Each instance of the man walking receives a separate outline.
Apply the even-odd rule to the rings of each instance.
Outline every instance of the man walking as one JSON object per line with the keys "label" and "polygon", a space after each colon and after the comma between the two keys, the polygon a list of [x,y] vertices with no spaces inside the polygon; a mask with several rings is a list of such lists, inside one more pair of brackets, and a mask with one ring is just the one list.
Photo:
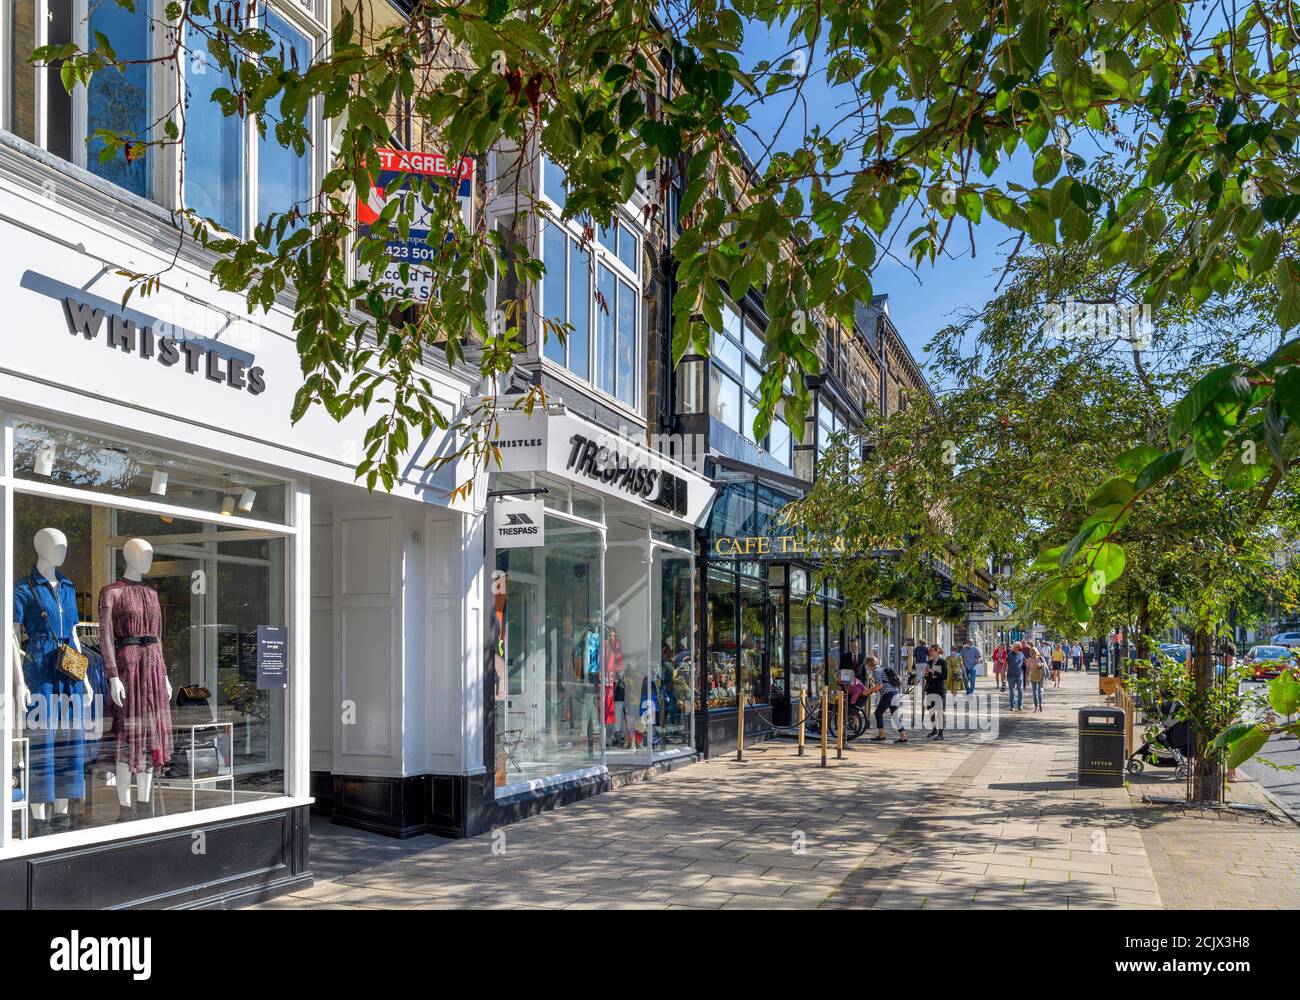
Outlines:
{"label": "man walking", "polygon": [[974,693],[979,663],[982,663],[982,654],[972,640],[967,639],[961,650],[961,658],[964,669],[965,690],[968,696]]}
{"label": "man walking", "polygon": [[1077,673],[1082,670],[1083,658],[1083,648],[1077,639],[1073,645],[1071,650],[1071,654],[1074,669]]}
{"label": "man walking", "polygon": [[1023,645],[1018,641],[1012,647],[1007,659],[1007,682],[1010,710],[1017,711],[1023,710],[1023,690],[1025,654]]}

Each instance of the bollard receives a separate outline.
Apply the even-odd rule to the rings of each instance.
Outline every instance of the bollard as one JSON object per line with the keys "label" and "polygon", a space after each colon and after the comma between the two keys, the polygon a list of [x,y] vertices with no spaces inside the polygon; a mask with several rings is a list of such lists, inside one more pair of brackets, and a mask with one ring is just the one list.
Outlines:
{"label": "bollard", "polygon": [[837,700],[837,715],[838,719],[837,736],[837,760],[843,760],[844,738],[845,710],[844,699],[844,692],[842,688],[838,693]]}
{"label": "bollard", "polygon": [[825,685],[823,685],[821,696],[821,710],[820,719],[821,765],[823,768],[827,766],[827,746],[828,714],[828,691]]}
{"label": "bollard", "polygon": [[801,757],[805,756],[805,725],[806,713],[805,704],[806,694],[805,690],[801,688],[799,692],[799,716],[798,739],[798,751],[797,755]]}
{"label": "bollard", "polygon": [[742,691],[738,700],[739,709],[738,714],[737,756],[736,757],[737,762],[743,762],[744,731],[745,723],[745,703],[746,701],[745,692]]}

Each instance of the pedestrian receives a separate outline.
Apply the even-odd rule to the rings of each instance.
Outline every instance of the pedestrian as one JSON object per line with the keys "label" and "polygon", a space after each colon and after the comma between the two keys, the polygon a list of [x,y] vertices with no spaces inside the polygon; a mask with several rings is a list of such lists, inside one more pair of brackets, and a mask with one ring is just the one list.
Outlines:
{"label": "pedestrian", "polygon": [[1041,712],[1043,708],[1043,685],[1046,674],[1046,662],[1040,652],[1036,651],[1028,666],[1028,677],[1031,687],[1035,712]]}
{"label": "pedestrian", "polygon": [[1024,647],[1021,642],[1016,642],[1012,646],[1007,659],[1006,681],[1009,698],[1009,709],[1013,711],[1021,711],[1023,707],[1023,689],[1025,656]]}
{"label": "pedestrian", "polygon": [[1053,646],[1051,657],[1051,674],[1054,687],[1059,688],[1061,672],[1064,666],[1065,656],[1063,645],[1058,643]]}
{"label": "pedestrian", "polygon": [[1072,646],[1071,653],[1074,669],[1077,673],[1083,669],[1083,648],[1077,639]]}
{"label": "pedestrian", "polygon": [[929,657],[929,646],[923,643],[918,643],[913,650],[913,660],[910,667],[907,686],[909,693],[917,682],[918,678],[922,676]]}
{"label": "pedestrian", "polygon": [[968,696],[974,694],[979,664],[982,662],[982,653],[972,640],[967,639],[960,652],[961,661],[964,668],[965,691]]}
{"label": "pedestrian", "polygon": [[994,663],[993,669],[997,688],[999,692],[1005,691],[1005,676],[1008,653],[1008,649],[1006,643],[999,643],[995,650],[993,655]]}
{"label": "pedestrian", "polygon": [[890,715],[891,720],[898,734],[895,743],[908,743],[906,729],[900,724],[899,705],[900,681],[897,671],[891,666],[879,664],[874,656],[866,659],[867,666],[873,678],[873,684],[866,694],[877,695],[875,716],[878,733],[872,740],[877,742],[886,740],[884,717],[887,711]]}
{"label": "pedestrian", "polygon": [[860,650],[860,645],[857,637],[850,640],[849,649],[845,660],[842,664],[842,668],[851,670],[854,677],[861,681],[864,685],[868,685],[870,680],[866,669],[866,659]]}
{"label": "pedestrian", "polygon": [[949,675],[948,666],[941,649],[938,645],[933,645],[929,648],[924,680],[924,695],[923,710],[928,716],[932,724],[932,728],[928,735],[929,739],[943,740],[944,718],[946,706],[946,687]]}

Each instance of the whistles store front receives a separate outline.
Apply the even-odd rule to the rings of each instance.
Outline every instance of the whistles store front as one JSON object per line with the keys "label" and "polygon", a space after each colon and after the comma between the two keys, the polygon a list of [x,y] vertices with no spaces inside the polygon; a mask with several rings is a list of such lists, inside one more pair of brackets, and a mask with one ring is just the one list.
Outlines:
{"label": "whistles store front", "polygon": [[696,603],[693,532],[712,502],[713,488],[705,478],[657,453],[556,406],[547,411],[538,406],[530,417],[518,411],[501,413],[496,443],[502,468],[489,477],[491,599],[486,620],[493,668],[485,699],[486,746],[494,766],[481,795],[486,815],[503,821],[608,787],[621,770],[670,766],[693,758]]}
{"label": "whistles store front", "polygon": [[[312,807],[339,822],[399,835],[428,831],[463,832],[465,782],[483,776],[482,520],[449,505],[455,470],[438,479],[423,470],[435,443],[417,447],[391,495],[372,496],[353,483],[367,417],[338,424],[316,410],[294,426],[288,417],[301,376],[287,303],[250,318],[242,300],[213,289],[203,262],[162,244],[166,213],[78,170],[0,145],[0,283],[6,308],[5,350],[0,358],[0,561],[3,596],[0,767],[8,786],[0,832],[0,908],[237,905],[309,883],[308,818]],[[469,386],[443,367],[426,372],[445,412],[455,412]],[[160,289],[123,307],[124,271],[160,274]]]}

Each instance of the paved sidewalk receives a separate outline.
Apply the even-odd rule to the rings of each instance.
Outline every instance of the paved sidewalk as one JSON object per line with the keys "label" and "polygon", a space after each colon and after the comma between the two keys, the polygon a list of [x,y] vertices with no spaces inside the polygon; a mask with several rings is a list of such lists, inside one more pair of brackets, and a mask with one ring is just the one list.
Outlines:
{"label": "paved sidewalk", "polygon": [[[940,744],[916,732],[910,745],[860,743],[824,770],[815,745],[802,760],[788,741],[773,741],[747,748],[745,763],[724,758],[685,767],[475,838],[445,843],[264,904],[265,908],[858,908],[1152,908],[1164,902],[1134,810],[1145,808],[1125,789],[1080,789],[1075,785],[1076,708],[1097,701],[1095,674],[1068,674],[1061,690],[1048,689],[1046,712],[1000,713],[1000,737],[982,740],[977,732],[952,733]],[[992,694],[992,678],[980,678],[979,693]]]}

